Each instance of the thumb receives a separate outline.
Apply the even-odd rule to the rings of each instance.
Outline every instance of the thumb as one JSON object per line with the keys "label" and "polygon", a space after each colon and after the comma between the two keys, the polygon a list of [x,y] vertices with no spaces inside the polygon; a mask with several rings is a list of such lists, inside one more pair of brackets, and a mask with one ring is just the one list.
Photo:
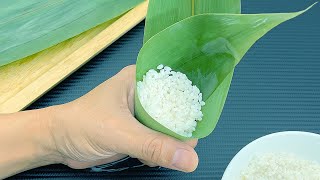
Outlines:
{"label": "thumb", "polygon": [[135,120],[135,126],[131,126],[130,131],[131,137],[135,138],[130,138],[130,142],[126,142],[125,153],[133,157],[141,159],[148,162],[157,164],[157,165],[172,169],[178,170],[186,172],[191,172],[195,170],[198,164],[198,157],[196,152],[191,146],[186,143],[182,142],[158,132],[152,130],[142,125]]}

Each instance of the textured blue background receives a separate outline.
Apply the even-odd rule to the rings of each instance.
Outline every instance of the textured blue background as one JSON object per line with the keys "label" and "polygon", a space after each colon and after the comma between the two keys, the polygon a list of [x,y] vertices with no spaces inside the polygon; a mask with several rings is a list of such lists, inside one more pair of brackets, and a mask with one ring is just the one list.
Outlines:
{"label": "textured blue background", "polygon": [[[250,50],[236,69],[226,104],[216,129],[210,136],[200,141],[196,149],[199,155],[200,161],[199,167],[194,173],[186,174],[165,169],[158,170],[145,167],[116,173],[94,173],[82,170],[72,170],[64,166],[57,165],[40,168],[17,175],[11,179],[57,178],[62,179],[173,179],[193,179],[197,178],[206,179],[220,179],[228,163],[241,148],[251,141],[261,136],[275,132],[289,130],[299,130],[320,133],[320,19],[320,7],[317,5],[307,13],[283,24],[273,30],[257,42]],[[141,23],[136,27],[68,78],[29,107],[29,109],[39,108],[67,102],[76,99],[113,75],[128,64],[134,64],[139,50],[142,45],[144,23]],[[242,5],[242,13],[283,12],[287,12],[300,10],[312,4],[315,0],[243,0]]]}

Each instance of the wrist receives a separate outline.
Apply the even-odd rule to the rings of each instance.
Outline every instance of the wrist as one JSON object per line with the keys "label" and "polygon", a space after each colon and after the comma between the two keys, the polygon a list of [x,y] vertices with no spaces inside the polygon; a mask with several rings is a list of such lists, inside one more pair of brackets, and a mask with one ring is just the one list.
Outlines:
{"label": "wrist", "polygon": [[7,177],[26,170],[42,166],[61,162],[61,158],[57,152],[51,137],[51,133],[49,127],[49,123],[51,120],[52,116],[50,108],[46,108],[46,109],[27,111],[17,113],[0,115],[0,145],[0,179]]}
{"label": "wrist", "polygon": [[37,147],[40,160],[41,161],[48,164],[54,164],[63,163],[63,159],[61,155],[57,149],[56,143],[53,137],[54,132],[54,128],[51,128],[52,124],[55,120],[56,116],[56,112],[57,106],[54,106],[46,108],[38,110],[37,109],[38,125],[35,125],[38,130],[39,128],[38,136],[34,139],[34,143]]}

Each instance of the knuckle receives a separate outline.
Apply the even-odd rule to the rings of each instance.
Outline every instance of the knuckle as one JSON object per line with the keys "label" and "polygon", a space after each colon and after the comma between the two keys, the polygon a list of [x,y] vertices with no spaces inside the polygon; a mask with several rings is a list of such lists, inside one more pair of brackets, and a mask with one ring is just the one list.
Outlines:
{"label": "knuckle", "polygon": [[130,82],[130,84],[133,80],[134,82],[136,70],[135,65],[130,65],[125,67],[117,74],[123,79],[121,80],[123,80],[127,82]]}
{"label": "knuckle", "polygon": [[188,143],[191,147],[195,148],[197,146],[198,142],[198,140],[196,139],[194,139],[188,142]]}
{"label": "knuckle", "polygon": [[143,150],[143,155],[152,162],[157,163],[161,161],[161,159],[162,149],[164,144],[164,140],[161,139],[156,137],[157,138],[154,138],[148,139],[144,145]]}
{"label": "knuckle", "polygon": [[125,67],[121,70],[121,72],[126,73],[133,73],[131,72],[135,71],[135,65],[129,65]]}

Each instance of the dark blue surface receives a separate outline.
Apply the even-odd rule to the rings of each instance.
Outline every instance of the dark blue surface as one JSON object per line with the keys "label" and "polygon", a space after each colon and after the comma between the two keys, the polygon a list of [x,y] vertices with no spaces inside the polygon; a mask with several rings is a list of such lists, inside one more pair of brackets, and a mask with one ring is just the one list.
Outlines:
{"label": "dark blue surface", "polygon": [[[158,170],[145,167],[116,173],[94,173],[83,170],[72,170],[64,166],[57,165],[40,168],[23,173],[13,177],[15,179],[51,178],[66,179],[175,179],[220,179],[228,163],[240,149],[251,141],[261,136],[275,132],[289,130],[299,130],[320,133],[320,19],[320,7],[317,5],[306,13],[290,21],[286,22],[273,30],[255,44],[236,68],[233,80],[224,110],[216,129],[210,136],[200,141],[196,149],[199,155],[200,161],[199,167],[194,173],[186,174],[165,169]],[[143,31],[143,22],[136,27],[68,78],[29,107],[29,109],[39,108],[62,103],[76,99],[116,73],[126,65],[135,63],[138,52],[142,45]],[[289,12],[303,9],[312,4],[314,0],[245,0],[242,4],[242,13],[283,12]]]}

